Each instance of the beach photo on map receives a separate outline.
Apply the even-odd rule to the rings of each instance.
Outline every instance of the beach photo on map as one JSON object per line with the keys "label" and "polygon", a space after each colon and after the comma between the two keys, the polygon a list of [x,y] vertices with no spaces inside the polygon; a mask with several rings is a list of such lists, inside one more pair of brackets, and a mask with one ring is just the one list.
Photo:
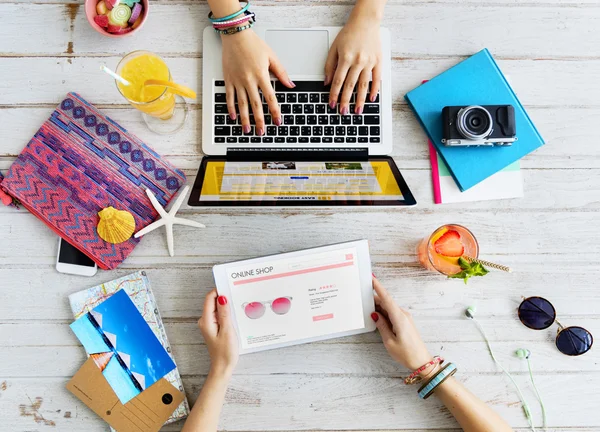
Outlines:
{"label": "beach photo on map", "polygon": [[74,332],[96,363],[122,403],[124,404],[157,381],[175,368],[174,362],[143,318],[134,304],[125,291],[120,290],[98,305],[91,311],[75,321],[71,326]]}

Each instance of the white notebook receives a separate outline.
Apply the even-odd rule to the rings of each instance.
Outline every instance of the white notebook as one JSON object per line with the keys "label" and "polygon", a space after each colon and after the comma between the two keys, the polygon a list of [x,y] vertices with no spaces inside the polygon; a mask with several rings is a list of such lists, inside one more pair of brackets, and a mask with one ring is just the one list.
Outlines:
{"label": "white notebook", "polygon": [[515,162],[472,187],[463,192],[459,188],[446,165],[434,147],[429,142],[430,159],[432,170],[432,178],[434,194],[434,202],[437,204],[480,201],[502,199],[519,198],[523,197],[523,180],[520,168],[520,161]]}

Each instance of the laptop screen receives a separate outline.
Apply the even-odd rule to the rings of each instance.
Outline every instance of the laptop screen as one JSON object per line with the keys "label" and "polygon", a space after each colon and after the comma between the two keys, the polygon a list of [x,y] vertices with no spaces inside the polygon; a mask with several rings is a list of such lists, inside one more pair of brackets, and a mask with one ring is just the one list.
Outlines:
{"label": "laptop screen", "polygon": [[204,160],[199,175],[203,179],[197,179],[189,204],[194,205],[255,205],[274,206],[297,205],[323,205],[327,206],[346,205],[411,205],[415,202],[391,158],[379,158],[363,162],[304,162],[282,161],[247,162],[235,162],[210,158]]}

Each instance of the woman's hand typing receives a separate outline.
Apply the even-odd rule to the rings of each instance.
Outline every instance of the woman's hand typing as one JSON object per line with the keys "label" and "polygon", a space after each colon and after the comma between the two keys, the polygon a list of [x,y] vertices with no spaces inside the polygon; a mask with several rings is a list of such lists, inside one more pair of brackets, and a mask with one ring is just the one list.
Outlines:
{"label": "woman's hand typing", "polygon": [[272,50],[251,28],[235,34],[222,36],[223,46],[223,69],[226,88],[226,96],[229,115],[233,119],[237,118],[236,107],[237,103],[244,133],[249,133],[252,127],[249,114],[253,114],[255,121],[255,135],[265,135],[265,126],[263,104],[259,89],[263,94],[272,119],[272,123],[278,126],[282,123],[280,108],[271,81],[269,71],[271,71],[282,84],[290,88],[295,86],[275,54]]}
{"label": "woman's hand typing", "polygon": [[[331,84],[329,103],[332,108],[339,102],[340,106],[339,112],[345,115],[350,113],[349,108],[352,94],[356,88],[357,93],[354,113],[362,115],[365,100],[375,101],[380,88],[382,56],[380,34],[380,18],[364,8],[358,8],[358,3],[348,22],[340,32],[331,46],[325,68],[325,85]],[[372,84],[369,89],[369,83],[372,79]]]}

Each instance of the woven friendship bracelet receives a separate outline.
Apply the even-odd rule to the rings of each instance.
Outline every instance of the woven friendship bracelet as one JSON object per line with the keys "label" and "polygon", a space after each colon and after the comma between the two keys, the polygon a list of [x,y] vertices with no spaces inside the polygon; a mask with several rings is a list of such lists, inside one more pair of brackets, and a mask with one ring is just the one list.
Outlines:
{"label": "woven friendship bracelet", "polygon": [[443,357],[438,356],[434,356],[432,360],[417,369],[410,374],[405,380],[405,384],[409,385],[414,384],[420,382],[423,378],[419,374],[424,371],[430,367],[435,365],[439,363],[441,365],[444,361]]}
{"label": "woven friendship bracelet", "polygon": [[213,15],[212,10],[208,15],[208,19],[213,23],[215,23],[227,21],[232,19],[244,13],[248,10],[250,6],[250,2],[248,1],[245,6],[238,11],[234,13],[224,17],[218,18],[214,18]]}
{"label": "woven friendship bracelet", "polygon": [[418,395],[423,399],[427,399],[435,390],[435,389],[451,376],[455,374],[457,370],[457,368],[453,363],[449,363],[437,373],[426,383],[418,390]]}
{"label": "woven friendship bracelet", "polygon": [[214,29],[218,34],[227,35],[232,35],[243,31],[251,28],[255,24],[251,22],[243,26],[234,27],[230,27],[225,29]]}

